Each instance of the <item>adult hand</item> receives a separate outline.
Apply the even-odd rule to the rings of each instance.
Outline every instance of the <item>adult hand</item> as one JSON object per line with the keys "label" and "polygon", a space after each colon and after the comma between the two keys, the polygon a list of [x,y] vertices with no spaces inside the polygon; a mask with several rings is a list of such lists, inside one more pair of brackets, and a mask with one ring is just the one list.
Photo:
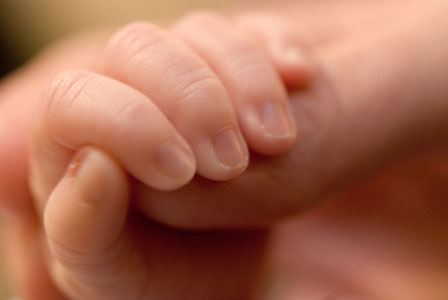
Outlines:
{"label": "adult hand", "polygon": [[375,176],[370,180],[342,195],[327,200],[300,217],[296,217],[275,227],[269,241],[271,251],[268,256],[268,272],[264,282],[263,299],[293,300],[297,299],[312,300],[396,300],[447,299],[448,295],[447,277],[448,254],[448,240],[446,234],[448,223],[446,218],[448,193],[448,157],[446,152],[414,158],[386,170]]}
{"label": "adult hand", "polygon": [[[291,22],[297,31],[290,35],[277,37],[287,43],[289,39],[298,39],[309,45],[316,62],[315,85],[308,91],[291,95],[299,132],[297,144],[287,155],[272,159],[253,155],[249,170],[239,178],[230,182],[218,184],[199,178],[183,189],[172,193],[160,193],[136,182],[132,189],[134,202],[150,217],[164,223],[182,227],[213,227],[265,225],[300,211],[317,200],[370,174],[379,167],[413,151],[431,148],[442,143],[446,137],[447,89],[444,80],[448,71],[448,59],[445,54],[448,44],[444,36],[446,4],[442,2],[408,3],[397,2],[382,4],[372,11],[372,2],[353,4],[349,1],[328,6],[304,4],[289,10],[294,17]],[[1,160],[2,204],[14,210],[20,207],[30,207],[26,183],[27,157],[26,143],[27,123],[35,102],[50,79],[64,68],[92,68],[92,61],[104,43],[103,39],[93,36],[75,40],[50,51],[30,67],[4,83],[1,90],[2,122],[0,137],[9,146],[1,148]],[[262,30],[273,21],[251,15],[241,17],[241,26],[260,32],[261,43],[267,35],[285,31]],[[11,123],[18,129],[11,132]]]}
{"label": "adult hand", "polygon": [[[272,159],[253,156],[248,170],[238,179],[222,184],[211,183],[199,178],[183,189],[172,193],[161,193],[137,184],[134,190],[136,203],[151,217],[165,223],[182,227],[218,227],[269,224],[288,215],[296,214],[325,196],[349,187],[385,165],[399,161],[408,155],[431,150],[445,144],[448,131],[448,89],[445,83],[448,73],[448,44],[445,33],[447,4],[441,2],[389,3],[347,1],[327,4],[322,3],[297,5],[296,10],[289,9],[297,32],[293,36],[310,45],[317,67],[314,86],[305,93],[292,93],[291,98],[297,122],[298,134],[296,145],[287,155]],[[242,17],[241,24],[259,33],[261,40],[273,30],[266,27],[274,22],[253,15]],[[291,36],[279,36],[286,44]]]}
{"label": "adult hand", "polygon": [[446,286],[447,249],[446,191],[448,163],[445,154],[408,162],[397,168],[393,168],[342,196],[332,199],[303,215],[276,226],[269,231],[230,231],[188,232],[162,227],[133,211],[126,217],[126,209],[129,204],[125,176],[115,162],[99,151],[90,150],[77,157],[51,196],[44,215],[45,232],[36,219],[28,218],[8,220],[6,230],[6,241],[10,267],[14,272],[18,289],[24,299],[63,299],[67,296],[76,299],[190,299],[248,299],[255,293],[255,299],[278,300],[304,299],[309,300],[339,300],[344,299],[395,300],[445,299],[448,294]]}

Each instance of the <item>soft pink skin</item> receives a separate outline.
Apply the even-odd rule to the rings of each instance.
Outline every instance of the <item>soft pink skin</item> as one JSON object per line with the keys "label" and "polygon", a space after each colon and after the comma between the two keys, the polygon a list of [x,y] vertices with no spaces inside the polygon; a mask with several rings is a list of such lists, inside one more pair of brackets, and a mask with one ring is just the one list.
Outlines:
{"label": "soft pink skin", "polygon": [[[281,63],[273,59],[275,65],[265,59],[267,53],[275,55],[273,50],[264,45],[265,52],[258,41],[239,27],[229,23],[215,14],[204,12],[197,12],[185,17],[173,27],[174,32],[189,44],[200,56],[206,60],[222,81],[228,92],[238,116],[238,120],[247,141],[254,151],[268,155],[278,154],[283,150],[289,149],[295,140],[296,127],[289,107],[287,93],[281,78],[275,66],[282,67]],[[284,112],[284,117],[275,122],[278,126],[265,126],[266,130],[262,127],[263,112],[266,105],[270,108],[273,103],[280,110]],[[303,72],[303,66],[294,66],[290,63],[290,67]],[[279,43],[279,46],[285,53],[288,49]],[[278,42],[272,38],[270,43]],[[300,43],[293,44],[297,47]]]}
{"label": "soft pink skin", "polygon": [[[243,31],[239,31],[222,19],[218,22],[223,26],[218,34],[230,36],[213,50],[206,49],[207,55],[203,54],[206,44],[191,49],[184,41],[196,31],[192,27],[182,32],[182,39],[153,25],[142,23],[135,23],[125,26],[111,37],[90,68],[94,72],[76,71],[67,71],[55,77],[49,85],[37,107],[31,131],[30,153],[31,157],[31,186],[33,193],[40,202],[45,202],[49,194],[62,175],[71,156],[83,146],[94,145],[104,150],[111,155],[135,178],[146,185],[159,190],[175,190],[188,183],[196,172],[206,178],[217,180],[228,180],[234,178],[246,169],[249,157],[247,146],[242,134],[246,136],[250,147],[256,151],[272,155],[283,153],[290,148],[295,139],[295,128],[287,100],[286,89],[275,67],[274,63],[255,39]],[[280,112],[280,122],[270,122],[268,127],[258,115],[265,105],[269,107],[268,111]],[[219,61],[224,55],[228,56],[227,68],[213,71],[211,60]],[[232,75],[246,80],[227,81]],[[238,32],[239,39],[231,39],[233,32]],[[304,78],[296,87],[304,84],[310,79]],[[186,19],[202,19],[201,14]],[[295,67],[305,73],[304,65]],[[235,110],[242,125],[240,131]],[[218,52],[222,48],[229,53]],[[251,126],[244,126],[250,120]],[[208,19],[219,19],[215,16]]]}
{"label": "soft pink skin", "polygon": [[[190,179],[195,170],[177,182],[165,182],[158,176],[151,176],[150,167],[155,163],[150,160],[159,146],[169,140],[180,142],[188,154],[195,145],[192,136],[205,132],[211,135],[222,128],[239,130],[228,93],[242,83],[236,82],[223,86],[218,76],[227,76],[226,72],[235,73],[236,69],[231,68],[216,75],[197,54],[181,41],[167,36],[166,32],[148,24],[136,23],[125,27],[112,37],[107,44],[102,33],[82,36],[60,43],[46,51],[31,64],[5,81],[0,92],[8,100],[2,102],[2,119],[8,127],[14,123],[18,132],[1,131],[1,139],[8,147],[2,149],[2,182],[1,197],[3,210],[13,217],[10,224],[21,233],[10,235],[16,240],[11,246],[27,244],[30,248],[39,247],[41,234],[21,222],[33,222],[35,213],[29,194],[26,181],[28,170],[26,155],[28,148],[23,143],[30,134],[30,184],[38,215],[43,215],[45,220],[50,219],[47,230],[63,228],[69,224],[66,213],[73,214],[69,219],[75,221],[76,209],[67,209],[58,222],[51,221],[47,199],[64,172],[73,153],[87,145],[95,145],[112,155],[126,170],[147,185],[166,190],[178,188]],[[37,252],[31,261],[11,259],[18,268],[19,287],[23,285],[25,298],[37,296],[51,299],[62,295],[56,289],[48,289],[48,276],[44,271],[37,281],[31,274],[44,267],[38,258],[42,252]],[[116,211],[125,212],[129,201],[120,191],[127,190],[121,170],[116,170],[118,179],[107,182],[111,187],[94,184],[98,198],[103,189],[108,192],[107,200],[116,199],[122,209],[112,210],[111,221],[120,224]],[[241,53],[250,58],[252,50],[259,61],[248,61],[244,68],[249,70],[261,63],[271,72],[273,90],[285,90],[267,49],[252,47]],[[260,136],[256,150],[271,155],[282,153],[290,147],[296,133],[290,130],[290,136],[277,138],[270,135]],[[201,175],[218,180],[230,179],[243,171],[247,164],[247,160],[235,167],[221,170],[205,160],[206,155],[196,153],[204,168],[198,170]],[[253,89],[253,95],[239,101],[256,102],[261,97],[274,104],[278,102],[287,111],[286,91],[277,99],[273,97],[269,85],[262,85],[264,94]],[[238,234],[224,233],[219,239],[228,240],[227,248],[243,239],[254,242],[248,249],[258,248],[262,235],[253,238],[244,233]],[[292,87],[299,88],[305,86],[310,79],[307,63],[289,67],[298,69],[299,79]],[[86,219],[65,231],[62,236],[71,236],[70,230],[80,232],[82,225],[87,230],[93,229],[92,224]],[[223,266],[217,270],[210,270],[217,275],[207,279],[213,279],[228,267],[231,274],[240,266],[239,262],[232,266],[223,261]],[[236,277],[227,295],[222,293],[223,299],[233,298],[238,281]],[[243,280],[238,293],[250,293],[252,284]],[[258,253],[249,256],[242,250],[243,261],[257,260]],[[136,64],[119,62],[131,54]],[[59,201],[54,211],[64,212],[64,201]],[[259,127],[242,130],[246,136],[254,136],[249,130],[260,131]],[[114,166],[103,172],[114,178]],[[128,85],[100,75],[95,72],[120,79]],[[244,278],[252,278],[252,268],[248,268],[248,274],[241,273]],[[115,230],[106,226],[111,234],[122,231],[120,225]],[[246,71],[246,75],[254,79],[259,71],[253,72]],[[166,55],[157,59],[147,50]],[[33,113],[39,99],[34,96],[46,90]],[[67,69],[89,69],[93,71],[61,71]],[[177,241],[179,234],[164,239]],[[140,50],[139,55],[132,53],[134,46]],[[24,105],[19,99],[27,99],[29,105]],[[206,256],[201,253],[198,257],[202,262]],[[144,39],[158,39],[153,44]],[[11,251],[21,256],[21,249]],[[197,250],[192,249],[187,251],[203,251],[200,245]],[[204,271],[211,266],[204,262]],[[142,63],[154,63],[150,68]],[[149,80],[141,83],[141,76]],[[147,280],[144,276],[136,284]],[[212,245],[217,239],[210,237]],[[211,283],[210,292],[216,290]],[[148,58],[139,62],[142,55]],[[28,80],[28,88],[22,89]],[[144,234],[151,239],[152,233]],[[29,244],[33,240],[34,246]]]}
{"label": "soft pink skin", "polygon": [[[145,189],[140,199],[142,185],[131,186],[131,201],[136,201],[149,216],[169,224],[188,227],[213,227],[266,224],[301,210],[305,202],[319,199],[335,189],[345,187],[386,163],[415,149],[421,150],[442,144],[447,136],[447,73],[445,28],[446,4],[434,2],[433,10],[426,11],[427,1],[423,8],[407,10],[401,2],[398,10],[388,2],[373,12],[368,4],[331,7],[299,7],[294,20],[306,20],[315,13],[313,34],[300,36],[313,49],[320,71],[316,75],[316,85],[294,103],[294,114],[301,130],[300,141],[287,156],[271,160],[259,159],[239,178],[229,183],[219,184],[198,180],[179,192],[167,194]],[[148,294],[185,299],[185,295],[169,294],[189,285],[192,299],[212,299],[217,293],[231,299],[247,299],[248,286],[257,281],[266,261],[259,256],[266,252],[269,270],[278,271],[267,278],[267,286],[273,280],[283,287],[284,295],[275,295],[273,299],[316,299],[342,293],[362,295],[375,299],[399,300],[444,299],[448,293],[444,288],[447,262],[446,219],[446,159],[443,155],[434,162],[424,160],[420,167],[397,168],[369,185],[355,187],[344,197],[336,197],[307,215],[274,228],[270,239],[264,238],[261,232],[191,233],[160,227],[131,213],[126,223],[133,229],[143,253],[159,264],[139,264],[142,255],[135,255],[137,267],[129,272],[116,272],[99,284],[119,281],[117,296],[132,284],[143,282]],[[74,295],[83,291],[105,295],[95,279],[66,264],[61,273],[76,273],[81,277],[49,277],[40,253],[45,253],[44,232],[36,220],[10,201],[4,201],[4,206],[16,211],[16,219],[9,219],[7,230],[11,256],[11,267],[20,290],[25,297],[33,300],[33,295],[47,295],[46,299],[62,298],[53,280],[68,294]],[[103,171],[111,176],[108,183],[100,183],[78,200],[110,198],[111,207],[122,207],[108,216],[119,225],[106,232],[98,231],[109,219],[81,217],[92,230],[59,242],[68,247],[84,246],[69,255],[76,262],[87,262],[85,271],[108,272],[104,267],[118,266],[128,268],[128,264],[101,263],[105,256],[90,256],[90,261],[83,255],[108,245],[121,231],[124,222],[122,213],[129,200],[124,196],[127,186],[117,162],[104,157]],[[58,237],[67,238],[72,226],[79,228],[78,217],[84,211],[75,207],[67,213],[53,209],[45,211],[46,229],[51,245]],[[65,178],[58,186],[49,204],[58,205],[68,194],[77,192]],[[29,200],[19,188],[24,177],[18,177],[17,193],[11,188],[8,194],[26,207]],[[7,156],[13,162],[26,153],[18,140],[14,155]],[[22,91],[30,77],[17,80]],[[91,232],[109,238],[91,240]],[[52,247],[56,264],[62,260]],[[24,113],[10,114],[26,121]],[[122,249],[131,249],[135,244],[129,242]],[[68,228],[54,225],[59,220]],[[14,92],[14,84],[10,82],[8,87]],[[253,195],[254,188],[263,196]],[[371,16],[365,17],[362,11],[368,11]],[[131,278],[121,278],[125,274],[132,274]],[[223,252],[230,256],[223,261]],[[422,40],[415,40],[416,32]],[[68,281],[78,287],[68,286]]]}

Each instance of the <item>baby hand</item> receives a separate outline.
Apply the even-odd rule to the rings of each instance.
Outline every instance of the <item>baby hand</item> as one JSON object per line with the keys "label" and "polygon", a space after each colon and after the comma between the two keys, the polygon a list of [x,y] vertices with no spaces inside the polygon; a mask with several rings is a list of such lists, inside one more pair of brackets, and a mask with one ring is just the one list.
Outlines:
{"label": "baby hand", "polygon": [[[285,56],[291,63],[283,62],[277,47],[271,47],[252,32],[209,13],[199,13],[185,18],[176,24],[169,32],[147,23],[136,23],[126,26],[113,35],[97,62],[96,72],[82,71],[68,71],[56,77],[49,87],[37,109],[31,135],[31,187],[37,199],[46,199],[64,172],[72,155],[84,146],[93,145],[107,152],[135,178],[147,185],[160,190],[174,190],[189,182],[195,172],[211,180],[228,180],[241,174],[248,165],[248,147],[264,155],[275,155],[286,151],[295,141],[295,124],[288,105],[286,88],[281,76],[291,79],[291,70],[297,69],[296,86],[305,85],[310,77],[303,61],[297,57],[296,66],[290,56]],[[284,53],[291,53],[290,46]]]}
{"label": "baby hand", "polygon": [[[248,161],[247,143],[251,149],[269,156],[285,152],[295,140],[295,127],[289,111],[284,82],[289,86],[298,87],[305,85],[309,79],[303,64],[285,63],[257,36],[256,43],[247,32],[208,15],[196,15],[185,19],[176,25],[171,33],[147,24],[132,24],[119,31],[111,40],[94,71],[68,71],[56,77],[38,106],[31,135],[31,185],[43,215],[45,242],[35,247],[50,247],[49,268],[38,271],[39,277],[49,279],[38,288],[57,294],[61,290],[75,299],[153,298],[182,299],[185,292],[181,287],[186,286],[188,293],[197,294],[196,299],[211,299],[219,291],[219,299],[246,299],[257,279],[263,244],[263,234],[259,232],[187,234],[158,226],[133,214],[127,215],[130,201],[127,178],[122,168],[147,185],[164,190],[175,189],[188,182],[196,171],[204,177],[217,180],[226,180],[239,175],[246,168]],[[179,280],[193,264],[196,273]],[[231,262],[222,259],[223,252],[231,255]],[[69,163],[75,151],[77,156]],[[213,26],[201,26],[204,22]],[[294,72],[299,76],[291,77]]]}

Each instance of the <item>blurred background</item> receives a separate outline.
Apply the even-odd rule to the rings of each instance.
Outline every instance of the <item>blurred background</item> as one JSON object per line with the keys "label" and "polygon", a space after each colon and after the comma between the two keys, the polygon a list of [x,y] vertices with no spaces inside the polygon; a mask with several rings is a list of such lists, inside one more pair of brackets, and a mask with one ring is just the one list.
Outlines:
{"label": "blurred background", "polygon": [[229,9],[233,5],[250,5],[250,1],[258,4],[262,1],[246,0],[142,0],[118,1],[98,0],[92,1],[86,0],[70,1],[38,0],[34,1],[18,0],[0,0],[0,77],[10,71],[31,57],[39,49],[53,40],[69,33],[100,27],[115,27],[136,20],[146,20],[158,23],[168,22],[195,8]]}
{"label": "blurred background", "polygon": [[[247,0],[124,0],[119,1],[101,0],[81,0],[73,1],[63,0],[59,1],[49,0],[0,0],[0,78],[6,75],[27,61],[43,47],[52,41],[70,33],[96,28],[109,27],[116,27],[137,20],[145,20],[160,24],[168,23],[172,20],[195,8],[208,8],[220,10],[227,10],[238,3],[239,7],[253,3],[260,4],[261,1]],[[10,298],[13,293],[4,273],[4,263],[0,258],[0,300]]]}

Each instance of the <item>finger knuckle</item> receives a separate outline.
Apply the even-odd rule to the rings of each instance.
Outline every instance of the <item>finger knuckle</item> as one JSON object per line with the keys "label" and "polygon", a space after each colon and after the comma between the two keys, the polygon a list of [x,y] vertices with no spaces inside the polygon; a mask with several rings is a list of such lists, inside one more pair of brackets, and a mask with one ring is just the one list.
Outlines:
{"label": "finger knuckle", "polygon": [[55,112],[67,109],[75,102],[86,87],[90,79],[89,73],[82,71],[66,71],[56,76],[48,87],[38,108],[38,113],[41,117],[45,117],[49,120],[52,120],[55,115]]}
{"label": "finger knuckle", "polygon": [[179,84],[177,85],[178,93],[182,96],[179,98],[179,102],[189,101],[196,96],[200,94],[204,94],[208,92],[217,93],[220,89],[219,80],[204,68],[199,68],[194,70],[190,70],[178,76],[177,80]]}
{"label": "finger knuckle", "polygon": [[[175,93],[179,95],[176,105],[178,106],[184,104],[190,107],[189,111],[194,111],[197,118],[201,119],[209,119],[214,114],[213,118],[217,117],[215,112],[219,112],[219,116],[224,116],[231,113],[230,106],[230,100],[226,98],[226,92],[223,85],[215,75],[204,68],[199,68],[201,69],[192,70],[180,76],[179,79],[180,84],[177,85]],[[192,117],[184,114],[181,118],[188,117]],[[171,112],[176,112],[176,109],[172,109]]]}
{"label": "finger knuckle", "polygon": [[[155,131],[160,135],[166,131],[161,129],[169,126],[163,122],[160,122],[160,117],[156,117],[157,111],[155,107],[149,102],[133,101],[131,102],[123,103],[112,110],[114,111],[110,113],[113,124],[117,124],[115,134],[118,137],[131,141],[137,140],[146,135],[144,131],[148,130],[148,121],[147,123],[148,116],[151,116],[152,121],[150,124],[152,129],[160,129]],[[137,123],[141,125],[137,128],[131,125]],[[154,138],[154,143],[156,142]]]}
{"label": "finger knuckle", "polygon": [[138,55],[154,45],[164,41],[167,39],[165,32],[157,26],[146,22],[134,22],[123,27],[114,35],[113,35],[108,44],[106,52],[114,54],[120,53],[125,55],[128,59]]}
{"label": "finger knuckle", "polygon": [[247,75],[249,73],[257,73],[262,72],[261,74],[267,71],[271,71],[268,63],[265,57],[264,57],[255,51],[248,45],[241,44],[241,45],[236,46],[232,49],[230,55],[234,58],[230,63],[232,68],[237,76]]}

